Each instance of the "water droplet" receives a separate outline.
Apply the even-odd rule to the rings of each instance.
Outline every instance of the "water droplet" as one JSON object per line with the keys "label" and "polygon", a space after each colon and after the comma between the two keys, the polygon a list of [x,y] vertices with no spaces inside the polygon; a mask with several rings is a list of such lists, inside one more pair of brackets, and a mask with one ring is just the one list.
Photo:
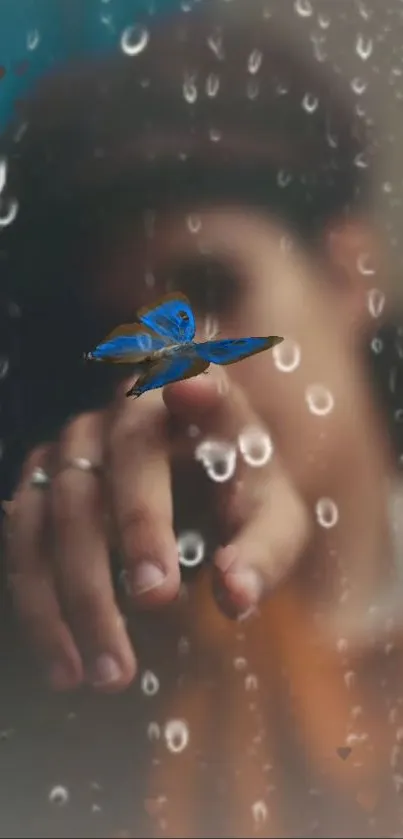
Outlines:
{"label": "water droplet", "polygon": [[0,227],[6,227],[13,223],[18,213],[19,206],[17,200],[11,199],[6,207],[4,209],[1,201],[0,208]]}
{"label": "water droplet", "polygon": [[6,158],[0,158],[0,193],[3,191],[6,184],[7,178],[7,162]]}
{"label": "water droplet", "polygon": [[219,142],[222,138],[222,134],[220,130],[218,129],[210,128],[209,133],[209,137],[212,142]]}
{"label": "water droplet", "polygon": [[253,79],[248,82],[246,91],[247,95],[247,96],[250,100],[254,100],[258,97],[259,93],[259,83],[257,79]]}
{"label": "water droplet", "polygon": [[367,299],[368,301],[368,308],[370,313],[373,318],[379,318],[383,312],[386,300],[385,295],[381,290],[376,288],[373,288],[368,291]]}
{"label": "water droplet", "polygon": [[190,233],[195,234],[199,233],[202,227],[202,222],[200,217],[195,215],[188,215],[186,221],[188,229]]}
{"label": "water droplet", "polygon": [[313,8],[310,0],[296,0],[294,4],[294,8],[297,14],[302,17],[308,17],[312,16],[313,12]]}
{"label": "water droplet", "polygon": [[158,678],[152,671],[148,670],[143,673],[141,680],[141,688],[144,694],[148,696],[154,696],[159,690],[160,684]]}
{"label": "water droplet", "polygon": [[310,93],[306,93],[303,99],[302,103],[304,110],[308,113],[312,113],[316,111],[319,103],[319,98]]}
{"label": "water droplet", "polygon": [[205,555],[205,544],[201,534],[194,531],[188,531],[183,533],[179,536],[177,541],[179,557],[179,563],[185,567],[195,567],[202,563]]}
{"label": "water droplet", "polygon": [[324,528],[328,529],[332,528],[337,524],[339,517],[338,509],[336,504],[331,498],[323,498],[319,499],[316,505],[315,511],[318,524]]}
{"label": "water droplet", "polygon": [[27,50],[34,51],[38,47],[40,40],[40,34],[38,29],[33,29],[27,33],[27,37],[26,42]]}
{"label": "water droplet", "polygon": [[140,25],[135,25],[126,28],[122,34],[120,43],[122,51],[129,56],[137,56],[146,48],[149,42],[149,33],[147,29]]}
{"label": "water droplet", "polygon": [[282,343],[275,346],[272,352],[272,357],[276,368],[280,371],[286,373],[290,373],[294,371],[299,367],[301,360],[301,350],[299,345],[294,341],[286,338]]}
{"label": "water droplet", "polygon": [[166,744],[169,750],[174,753],[180,753],[186,748],[189,742],[189,729],[187,723],[183,720],[171,720],[165,725],[164,734]]}
{"label": "water droplet", "polygon": [[334,407],[334,398],[332,394],[324,385],[318,384],[314,384],[309,387],[306,392],[305,397],[309,410],[314,414],[318,416],[324,416],[330,413]]}
{"label": "water droplet", "polygon": [[216,96],[219,90],[220,84],[220,80],[218,74],[210,73],[207,78],[205,87],[207,95],[212,98]]}
{"label": "water droplet", "polygon": [[208,46],[219,60],[223,60],[225,57],[223,46],[222,36],[220,32],[216,31],[209,36],[207,40]]}
{"label": "water droplet", "polygon": [[9,360],[8,358],[4,356],[0,356],[0,381],[5,379],[7,376],[9,372]]}
{"label": "water droplet", "polygon": [[186,101],[190,104],[194,104],[198,97],[198,93],[194,75],[193,76],[186,75],[183,85],[183,94]]}
{"label": "water droplet", "polygon": [[258,690],[259,685],[259,681],[257,676],[254,674],[248,674],[245,678],[245,687],[247,691],[254,691]]}
{"label": "water droplet", "polygon": [[274,448],[272,441],[268,433],[259,427],[251,427],[244,430],[238,437],[238,443],[240,452],[246,464],[252,467],[263,467],[271,460]]}
{"label": "water droplet", "polygon": [[249,56],[248,61],[248,72],[254,76],[259,70],[261,66],[263,58],[263,55],[261,51],[255,48]]}
{"label": "water droplet", "polygon": [[152,741],[157,741],[159,740],[161,735],[161,731],[160,727],[158,723],[154,721],[153,721],[149,723],[147,730],[147,735],[149,740]]}
{"label": "water droplet", "polygon": [[280,188],[284,188],[290,184],[292,182],[293,178],[291,173],[286,170],[283,169],[278,172],[277,177],[277,183]]}
{"label": "water droplet", "polygon": [[61,785],[57,785],[52,788],[49,793],[49,799],[50,803],[62,806],[68,803],[69,799],[69,792],[66,787]]}
{"label": "water droplet", "polygon": [[356,46],[356,51],[360,58],[365,61],[370,57],[373,51],[373,41],[369,36],[365,36],[360,33],[357,37]]}
{"label": "water droplet", "polygon": [[347,671],[344,675],[344,681],[347,688],[350,689],[354,685],[356,677],[354,671]]}
{"label": "water droplet", "polygon": [[351,84],[352,90],[358,95],[362,95],[365,91],[367,88],[367,82],[363,79],[359,77],[355,77],[352,81]]}
{"label": "water droplet", "polygon": [[331,22],[330,18],[322,13],[318,15],[318,23],[320,27],[320,28],[325,29],[329,28]]}
{"label": "water droplet", "polygon": [[234,659],[234,666],[235,670],[240,671],[241,671],[245,670],[247,666],[247,659],[241,656],[239,656]]}
{"label": "water droplet", "polygon": [[359,255],[357,261],[357,268],[361,275],[366,276],[370,276],[375,274],[375,268],[371,264],[371,254],[366,252]]}
{"label": "water droplet", "polygon": [[382,353],[384,347],[383,342],[379,337],[374,337],[371,342],[371,349],[374,354],[379,355]]}
{"label": "water droplet", "polygon": [[224,441],[212,440],[213,439],[204,441],[197,446],[195,453],[195,459],[203,465],[208,476],[213,480],[219,483],[228,481],[233,477],[236,467],[237,455],[237,451],[235,446]]}
{"label": "water droplet", "polygon": [[364,169],[368,168],[368,161],[365,155],[365,152],[359,152],[355,157],[354,161],[354,165],[358,168]]}
{"label": "water droplet", "polygon": [[267,821],[268,817],[268,809],[266,804],[263,800],[259,800],[254,802],[252,806],[252,815],[255,822],[259,826],[263,824]]}

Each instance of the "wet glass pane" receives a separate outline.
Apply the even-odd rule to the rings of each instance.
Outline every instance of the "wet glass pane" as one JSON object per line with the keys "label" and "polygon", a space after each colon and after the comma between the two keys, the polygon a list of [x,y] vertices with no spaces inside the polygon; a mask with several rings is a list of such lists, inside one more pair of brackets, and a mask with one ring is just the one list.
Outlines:
{"label": "wet glass pane", "polygon": [[403,835],[403,430],[402,202],[403,4],[397,0],[18,0],[0,5],[0,487],[1,493],[0,704],[0,837],[190,837],[398,837]]}

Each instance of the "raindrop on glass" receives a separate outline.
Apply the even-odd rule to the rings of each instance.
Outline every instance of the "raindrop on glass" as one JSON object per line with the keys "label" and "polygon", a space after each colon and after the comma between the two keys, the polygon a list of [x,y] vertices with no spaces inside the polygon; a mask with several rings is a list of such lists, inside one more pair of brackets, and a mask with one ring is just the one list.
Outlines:
{"label": "raindrop on glass", "polygon": [[148,670],[143,673],[141,680],[141,688],[144,694],[148,696],[153,696],[157,694],[159,690],[160,684],[158,678],[152,671]]}
{"label": "raindrop on glass", "polygon": [[280,371],[286,373],[294,372],[299,366],[301,361],[301,351],[300,347],[296,342],[289,339],[287,339],[274,347],[272,353],[272,357],[276,368]]}
{"label": "raindrop on glass", "polygon": [[216,96],[219,90],[220,84],[220,80],[218,74],[210,73],[207,78],[206,83],[206,87],[205,87],[207,95],[212,98]]}
{"label": "raindrop on glass", "polygon": [[9,362],[8,358],[4,356],[0,356],[0,380],[4,380],[7,376],[9,371]]}
{"label": "raindrop on glass", "polygon": [[195,531],[188,531],[183,533],[179,536],[177,541],[179,558],[179,563],[185,567],[195,567],[202,563],[205,555],[205,544],[201,534]]}
{"label": "raindrop on glass", "polygon": [[327,529],[333,528],[337,523],[339,518],[339,512],[336,504],[332,499],[324,497],[318,500],[315,509],[316,518],[319,525],[324,528]]}
{"label": "raindrop on glass", "polygon": [[248,674],[245,678],[245,687],[247,691],[254,691],[258,690],[259,685],[259,681],[257,676],[254,674]]}
{"label": "raindrop on glass", "polygon": [[370,57],[373,51],[373,40],[367,36],[365,36],[360,33],[357,37],[356,46],[356,51],[360,58],[365,61]]}
{"label": "raindrop on glass", "polygon": [[277,183],[280,188],[284,188],[289,185],[292,181],[293,178],[290,172],[286,170],[282,169],[278,172],[277,177]]}
{"label": "raindrop on glass", "polygon": [[149,42],[149,33],[147,29],[140,25],[135,25],[126,28],[122,34],[120,43],[122,51],[129,56],[137,56],[146,48]]}
{"label": "raindrop on glass", "polygon": [[160,739],[161,733],[160,727],[158,723],[154,721],[150,722],[147,728],[147,735],[149,740],[152,741],[157,741]]}
{"label": "raindrop on glass", "polygon": [[294,7],[297,14],[302,17],[309,17],[313,15],[313,10],[312,3],[308,0],[295,0]]}
{"label": "raindrop on glass", "polygon": [[363,79],[359,77],[355,77],[352,81],[351,84],[352,90],[358,95],[362,95],[365,91],[367,87],[367,82]]}
{"label": "raindrop on glass", "polygon": [[261,66],[263,58],[262,52],[256,48],[249,56],[248,61],[248,72],[254,76],[259,70]]}
{"label": "raindrop on glass", "polygon": [[307,113],[311,113],[315,112],[317,108],[319,103],[319,98],[310,93],[306,93],[303,99],[302,104],[304,109]]}
{"label": "raindrop on glass", "polygon": [[345,684],[348,689],[352,688],[355,682],[356,678],[355,672],[353,671],[347,671],[344,675],[344,680]]}
{"label": "raindrop on glass", "polygon": [[188,215],[187,218],[187,226],[190,233],[195,234],[199,233],[202,227],[202,223],[200,217],[193,215]]}
{"label": "raindrop on glass", "polygon": [[320,27],[320,28],[325,29],[329,28],[331,22],[330,18],[322,13],[318,15],[318,23]]}
{"label": "raindrop on glass", "polygon": [[258,427],[250,427],[241,432],[238,438],[239,449],[242,457],[246,464],[252,467],[263,467],[271,460],[273,453],[273,443],[268,433]]}
{"label": "raindrop on glass", "polygon": [[189,742],[189,731],[188,724],[183,720],[171,720],[165,725],[164,732],[165,741],[168,749],[173,753],[180,753],[186,748]]}
{"label": "raindrop on glass", "polygon": [[211,141],[215,143],[219,142],[222,138],[222,134],[220,130],[218,129],[210,128],[209,133],[209,137]]}
{"label": "raindrop on glass", "polygon": [[251,809],[253,818],[257,826],[263,825],[267,821],[268,815],[268,809],[266,804],[263,800],[259,800],[254,802]]}
{"label": "raindrop on glass", "polygon": [[18,203],[15,199],[11,199],[8,203],[7,207],[3,207],[0,203],[0,227],[6,227],[13,223],[17,216],[19,207]]}
{"label": "raindrop on glass", "polygon": [[358,168],[364,169],[368,168],[369,164],[364,152],[359,152],[356,156],[354,160],[354,165]]}
{"label": "raindrop on glass", "polygon": [[190,104],[194,104],[198,97],[198,93],[194,76],[186,76],[183,85],[183,95],[186,101]]}
{"label": "raindrop on glass", "polygon": [[375,274],[375,268],[371,264],[371,255],[368,253],[363,253],[358,256],[357,262],[357,267],[360,273],[364,276],[371,276]]}
{"label": "raindrop on glass", "polygon": [[374,337],[371,342],[371,349],[374,354],[379,355],[382,353],[384,346],[383,341],[378,337]]}
{"label": "raindrop on glass", "polygon": [[258,97],[259,93],[259,84],[257,80],[253,79],[248,82],[246,91],[247,95],[247,96],[250,100],[254,100]]}
{"label": "raindrop on glass", "polygon": [[6,184],[7,176],[7,162],[6,158],[0,158],[0,193],[3,191]]}
{"label": "raindrop on glass", "polygon": [[334,407],[334,398],[332,394],[324,385],[318,384],[314,384],[307,388],[305,396],[306,402],[310,411],[317,416],[324,416],[330,413]]}
{"label": "raindrop on glass", "polygon": [[207,42],[208,46],[219,60],[223,60],[225,56],[224,54],[222,37],[220,33],[216,31],[208,37]]}
{"label": "raindrop on glass", "polygon": [[385,303],[385,295],[380,289],[375,288],[368,290],[368,308],[370,313],[373,318],[377,318],[380,317],[384,309]]}
{"label": "raindrop on glass", "polygon": [[33,29],[27,33],[26,45],[28,51],[34,51],[38,47],[40,40],[40,35],[38,29]]}
{"label": "raindrop on glass", "polygon": [[237,454],[236,446],[223,441],[209,440],[205,440],[196,447],[195,454],[195,459],[202,464],[205,469],[208,476],[213,480],[219,483],[228,481],[233,477],[236,468]]}
{"label": "raindrop on glass", "polygon": [[61,785],[57,785],[52,788],[49,793],[49,799],[50,803],[60,806],[66,805],[69,800],[69,792],[66,787]]}

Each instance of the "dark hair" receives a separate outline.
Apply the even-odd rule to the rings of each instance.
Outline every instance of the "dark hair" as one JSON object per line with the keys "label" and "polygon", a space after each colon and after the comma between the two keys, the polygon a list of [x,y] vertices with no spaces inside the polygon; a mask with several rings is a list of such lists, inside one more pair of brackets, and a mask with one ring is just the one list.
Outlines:
{"label": "dark hair", "polygon": [[[110,236],[125,216],[172,204],[235,199],[276,212],[308,242],[329,219],[368,208],[371,168],[357,167],[357,159],[365,155],[369,160],[375,151],[362,120],[356,115],[349,93],[303,50],[303,41],[289,29],[284,2],[266,21],[263,2],[235,0],[229,4],[209,2],[187,14],[158,19],[143,18],[148,44],[137,56],[118,55],[77,65],[44,80],[27,100],[19,104],[19,114],[3,138],[3,153],[8,161],[7,194],[18,198],[19,210],[15,222],[2,232],[1,247],[3,293],[14,298],[23,310],[19,375],[29,409],[36,438],[46,433],[38,402],[46,406],[50,380],[55,390],[56,372],[68,379],[82,352],[90,343],[91,321],[80,303],[80,289],[90,281],[94,258],[107,230]],[[49,410],[59,423],[68,412],[80,407],[64,386]],[[25,429],[25,441],[33,436]]]}

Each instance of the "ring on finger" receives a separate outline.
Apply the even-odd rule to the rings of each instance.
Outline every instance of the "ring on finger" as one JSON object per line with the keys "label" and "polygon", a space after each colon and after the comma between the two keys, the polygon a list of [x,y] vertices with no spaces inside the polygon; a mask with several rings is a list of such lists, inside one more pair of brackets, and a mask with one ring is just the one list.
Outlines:
{"label": "ring on finger", "polygon": [[58,471],[59,473],[68,469],[76,469],[83,472],[87,473],[91,473],[98,474],[102,471],[102,464],[91,461],[89,458],[83,457],[73,457],[64,459],[60,466]]}

